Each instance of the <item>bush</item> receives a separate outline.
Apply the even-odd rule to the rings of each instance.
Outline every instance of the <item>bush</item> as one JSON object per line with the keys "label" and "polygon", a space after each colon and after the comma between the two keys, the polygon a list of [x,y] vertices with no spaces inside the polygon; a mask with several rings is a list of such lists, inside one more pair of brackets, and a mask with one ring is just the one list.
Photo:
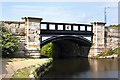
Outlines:
{"label": "bush", "polygon": [[101,53],[97,56],[108,56],[114,54],[114,52],[111,48],[107,49],[105,48],[102,53]]}
{"label": "bush", "polygon": [[105,56],[105,53],[103,52],[98,55],[99,56]]}
{"label": "bush", "polygon": [[46,45],[42,47],[41,51],[41,55],[43,55],[49,57],[53,57],[55,52],[55,47],[53,43],[50,43],[46,44]]}
{"label": "bush", "polygon": [[115,53],[114,52],[112,49],[108,49],[108,51],[107,55],[111,55]]}
{"label": "bush", "polygon": [[108,56],[113,54],[117,54],[120,55],[120,48],[117,48],[113,50],[111,48],[107,49],[103,49],[105,50],[96,57],[103,56]]}
{"label": "bush", "polygon": [[2,34],[0,35],[2,38],[2,57],[12,57],[12,54],[20,47],[18,45],[19,43],[15,36],[16,35],[11,34],[13,33],[8,30],[6,29],[8,28],[2,27]]}

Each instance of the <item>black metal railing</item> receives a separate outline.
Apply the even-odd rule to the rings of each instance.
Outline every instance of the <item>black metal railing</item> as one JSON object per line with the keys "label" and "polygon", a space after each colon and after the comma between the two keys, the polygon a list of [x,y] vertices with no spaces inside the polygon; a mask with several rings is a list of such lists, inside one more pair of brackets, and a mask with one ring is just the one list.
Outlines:
{"label": "black metal railing", "polygon": [[81,34],[86,35],[84,34],[89,35],[93,34],[93,26],[88,24],[82,24],[68,23],[61,23],[47,22],[41,22],[41,27],[40,25],[41,29],[40,27],[41,33],[42,34],[74,34],[72,35],[76,34],[74,35],[79,34],[77,35]]}

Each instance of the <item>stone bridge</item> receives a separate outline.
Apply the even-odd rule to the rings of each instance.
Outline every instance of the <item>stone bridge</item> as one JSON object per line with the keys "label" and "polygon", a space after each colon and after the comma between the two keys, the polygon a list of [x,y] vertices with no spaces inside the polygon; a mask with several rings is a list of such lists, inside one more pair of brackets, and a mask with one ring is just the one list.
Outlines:
{"label": "stone bridge", "polygon": [[88,55],[90,48],[92,44],[93,32],[92,33],[93,29],[93,26],[92,25],[84,24],[66,23],[62,23],[46,22],[41,22],[41,28],[40,32],[41,30],[40,37],[41,45],[40,45],[41,47],[51,42],[55,45],[57,50],[56,52],[56,56],[59,57],[66,57],[81,56],[88,57]]}
{"label": "stone bridge", "polygon": [[70,55],[71,56],[78,56],[91,57],[95,56],[100,53],[105,49],[103,48],[113,48],[111,49],[117,48],[120,44],[119,45],[120,39],[119,41],[120,36],[118,34],[120,31],[120,29],[118,28],[106,28],[104,22],[91,22],[91,24],[86,24],[68,23],[64,23],[46,22],[42,22],[42,18],[34,17],[22,17],[23,21],[0,21],[1,22],[3,22],[5,27],[6,27],[15,34],[18,40],[20,40],[20,45],[22,46],[15,54],[19,56],[24,56],[39,57],[40,55],[40,45],[41,47],[50,42],[53,42],[57,48],[57,55],[59,56],[63,55],[66,56],[66,53]]}

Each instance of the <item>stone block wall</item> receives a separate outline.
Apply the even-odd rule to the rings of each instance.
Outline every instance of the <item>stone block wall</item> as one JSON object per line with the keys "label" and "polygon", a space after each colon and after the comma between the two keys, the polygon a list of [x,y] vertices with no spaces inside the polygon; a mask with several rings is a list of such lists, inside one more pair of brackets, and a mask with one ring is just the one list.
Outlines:
{"label": "stone block wall", "polygon": [[28,55],[34,57],[40,57],[40,23],[42,19],[42,18],[28,17],[22,17],[22,18],[25,22],[25,32],[26,36],[25,37],[25,41],[26,45],[25,46],[26,50],[25,51],[26,55]]}
{"label": "stone block wall", "polygon": [[25,55],[25,51],[24,53],[25,47],[24,48],[25,44],[25,22],[23,21],[2,21],[3,25],[4,23],[4,27],[5,27],[14,34],[19,41],[20,48],[17,50],[19,51],[17,51],[14,53],[13,53],[15,57],[21,56],[20,57],[26,56]]}
{"label": "stone block wall", "polygon": [[13,32],[13,33],[19,41],[21,43],[19,44],[20,46],[19,50],[14,53],[15,57],[19,56],[21,57],[25,56],[36,57],[40,57],[40,23],[42,19],[43,18],[28,17],[23,17],[21,18],[25,21],[1,21],[4,23],[4,27],[5,27],[12,32]]}
{"label": "stone block wall", "polygon": [[120,28],[114,27],[106,27],[105,30],[105,48],[110,48],[114,49],[120,47]]}
{"label": "stone block wall", "polygon": [[93,26],[93,31],[94,35],[93,36],[93,43],[90,50],[88,58],[89,57],[93,57],[101,53],[101,51],[102,53],[105,48],[109,48],[114,49],[120,47],[120,28],[114,27],[105,27],[105,23],[103,22],[93,22],[91,23]]}
{"label": "stone block wall", "polygon": [[14,21],[3,21],[4,25],[4,27],[7,27],[8,29],[9,30],[15,34],[15,35],[24,36],[25,36],[25,22],[21,21],[22,22]]}
{"label": "stone block wall", "polygon": [[93,34],[94,32],[93,38],[93,42],[91,43],[93,43],[90,50],[88,57],[92,57],[97,55],[98,54],[99,54],[103,51],[104,47],[104,35],[105,33],[104,32],[105,28],[104,30],[105,23],[103,22],[91,22],[91,23],[93,26]]}

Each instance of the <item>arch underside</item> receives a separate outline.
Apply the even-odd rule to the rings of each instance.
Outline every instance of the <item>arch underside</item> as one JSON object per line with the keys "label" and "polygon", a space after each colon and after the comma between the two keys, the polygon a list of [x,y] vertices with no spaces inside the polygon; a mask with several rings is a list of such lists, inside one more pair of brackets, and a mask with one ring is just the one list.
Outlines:
{"label": "arch underside", "polygon": [[87,39],[82,36],[78,37],[79,36],[53,36],[41,42],[41,47],[51,42],[54,42],[62,40],[69,40],[73,42],[77,43],[82,46],[82,45],[86,46],[84,45],[91,46],[92,44],[92,42],[91,41]]}
{"label": "arch underside", "polygon": [[82,37],[74,36],[56,36],[58,37],[54,36],[52,37],[47,39],[43,41],[42,40],[41,47],[42,49],[42,45],[43,46],[51,42],[54,43],[55,46],[57,50],[56,51],[56,58],[65,57],[70,57],[77,56],[88,57],[89,51],[92,44],[92,42],[85,38],[81,36]]}

